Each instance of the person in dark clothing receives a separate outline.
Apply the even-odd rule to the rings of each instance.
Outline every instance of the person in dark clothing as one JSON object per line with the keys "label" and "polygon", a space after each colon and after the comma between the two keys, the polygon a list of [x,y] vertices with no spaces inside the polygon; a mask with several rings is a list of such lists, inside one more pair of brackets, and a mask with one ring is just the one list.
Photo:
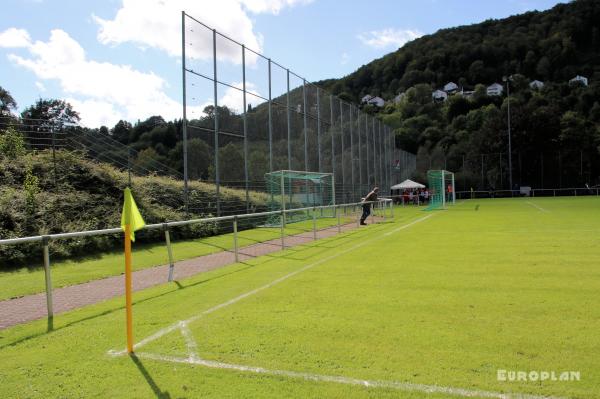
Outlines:
{"label": "person in dark clothing", "polygon": [[370,215],[371,211],[371,201],[376,201],[377,199],[378,191],[379,191],[378,187],[374,187],[372,191],[364,198],[362,207],[363,209],[363,213],[360,220],[360,224],[362,225],[366,225],[365,221],[368,216]]}

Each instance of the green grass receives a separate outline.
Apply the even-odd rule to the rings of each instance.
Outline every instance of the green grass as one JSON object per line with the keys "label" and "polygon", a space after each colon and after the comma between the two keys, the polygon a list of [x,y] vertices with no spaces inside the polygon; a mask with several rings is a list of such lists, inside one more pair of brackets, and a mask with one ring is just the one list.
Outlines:
{"label": "green grass", "polygon": [[[593,198],[534,199],[469,200],[447,211],[427,213],[408,207],[396,212],[395,222],[372,226],[307,245],[211,271],[176,284],[167,284],[134,294],[134,318],[136,342],[177,321],[188,318],[329,256],[337,256],[193,322],[189,325],[203,359],[278,370],[493,391],[594,399],[600,391],[600,252],[600,200]],[[47,333],[45,320],[0,331],[0,379],[5,397],[172,397],[236,397],[443,398],[449,395],[355,386],[152,360],[147,358],[111,357],[106,351],[125,347],[123,299],[119,298],[56,317],[54,331]],[[499,382],[496,377],[497,369],[516,370],[581,371],[581,382]],[[188,354],[184,338],[174,331],[148,344],[140,352],[176,356]],[[411,225],[417,219],[433,214],[430,218]]]}
{"label": "green grass", "polygon": [[[124,263],[122,250],[74,259],[61,260],[54,262],[51,258],[52,279],[53,287],[58,288],[116,275],[122,274],[124,270]],[[37,267],[20,269],[0,272],[0,300],[8,299],[45,291],[45,285],[43,265],[41,260],[42,252],[40,247],[40,263]],[[193,240],[172,240],[172,249],[175,262],[226,250],[233,250],[233,233]],[[164,264],[168,264],[168,257],[165,243],[144,244],[138,241],[133,247],[133,270],[139,270]],[[241,247],[278,238],[280,234],[280,228],[256,228],[240,231],[238,235],[238,246]],[[284,233],[287,235],[298,234],[312,229],[312,220],[288,224]],[[338,219],[330,218],[317,219],[317,228],[321,229],[336,224]],[[341,218],[342,223],[350,223],[355,219],[345,216]]]}

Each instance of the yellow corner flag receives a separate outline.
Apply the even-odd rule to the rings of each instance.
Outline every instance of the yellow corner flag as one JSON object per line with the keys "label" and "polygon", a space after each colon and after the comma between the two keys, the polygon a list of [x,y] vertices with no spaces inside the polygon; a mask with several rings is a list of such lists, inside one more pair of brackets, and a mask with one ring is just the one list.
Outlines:
{"label": "yellow corner flag", "polygon": [[129,188],[126,188],[124,192],[124,201],[121,222],[121,226],[124,231],[125,267],[125,285],[126,307],[126,322],[127,344],[127,351],[129,354],[133,353],[133,335],[132,312],[132,265],[131,242],[135,240],[134,232],[144,227],[145,223],[139,211]]}
{"label": "yellow corner flag", "polygon": [[126,225],[130,225],[130,237],[131,241],[135,241],[135,236],[134,232],[141,229],[146,225],[138,209],[129,187],[127,187],[124,192],[124,201],[122,214],[121,221],[121,227],[125,232]]}

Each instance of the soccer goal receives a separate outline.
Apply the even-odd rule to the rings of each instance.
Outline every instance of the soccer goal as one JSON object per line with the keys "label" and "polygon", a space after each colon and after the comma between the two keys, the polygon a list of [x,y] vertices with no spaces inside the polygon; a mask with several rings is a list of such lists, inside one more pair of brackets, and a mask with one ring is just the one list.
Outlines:
{"label": "soccer goal", "polygon": [[[334,175],[331,173],[324,173],[303,171],[283,170],[266,173],[265,176],[267,191],[271,195],[270,207],[271,211],[324,206],[331,205],[335,205],[335,188]],[[297,221],[306,220],[310,215],[306,212],[295,212],[286,214],[286,223]],[[319,211],[319,216],[333,216],[333,211]]]}
{"label": "soccer goal", "polygon": [[429,204],[425,210],[446,209],[447,203],[454,204],[455,202],[455,182],[454,173],[444,170],[430,170],[427,172],[429,191],[430,191]]}

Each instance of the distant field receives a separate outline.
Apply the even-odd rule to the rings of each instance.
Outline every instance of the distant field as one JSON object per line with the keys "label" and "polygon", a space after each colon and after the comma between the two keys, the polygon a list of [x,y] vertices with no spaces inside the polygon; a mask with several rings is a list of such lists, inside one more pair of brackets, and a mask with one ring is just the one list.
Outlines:
{"label": "distant field", "polygon": [[[125,345],[123,298],[116,299],[56,317],[53,332],[45,333],[45,320],[0,331],[0,380],[5,397],[239,398],[243,397],[428,398],[466,397],[521,398],[561,397],[597,399],[600,386],[600,199],[593,197],[480,200],[466,200],[446,211],[425,212],[413,207],[399,209],[393,222],[383,223],[213,271],[179,282],[135,293],[134,320],[137,358],[119,354]],[[497,371],[579,371],[580,381],[497,381]]]}

